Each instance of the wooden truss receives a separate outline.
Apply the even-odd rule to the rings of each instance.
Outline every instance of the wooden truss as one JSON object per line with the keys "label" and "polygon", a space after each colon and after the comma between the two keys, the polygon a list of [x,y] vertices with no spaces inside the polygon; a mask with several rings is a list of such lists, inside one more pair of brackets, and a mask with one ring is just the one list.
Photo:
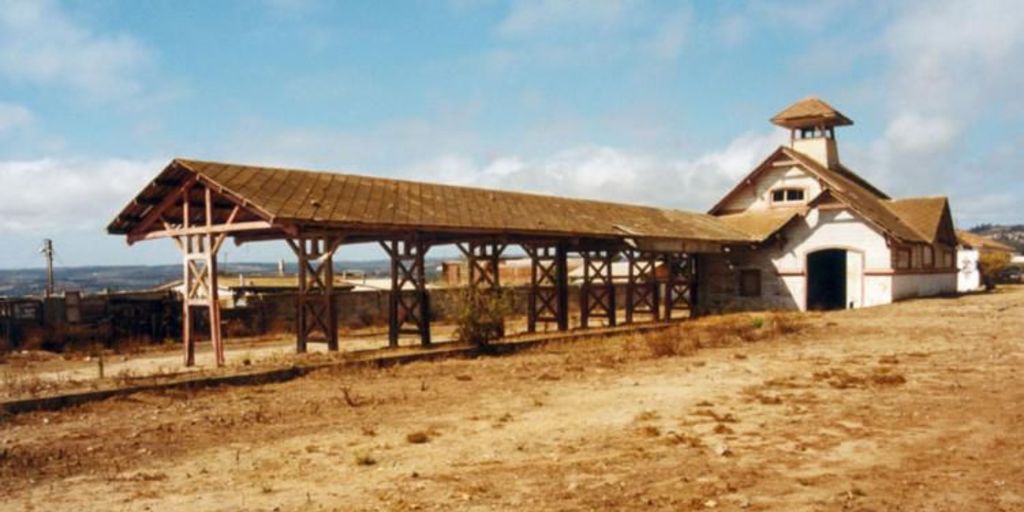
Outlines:
{"label": "wooden truss", "polygon": [[566,331],[569,327],[568,315],[569,297],[567,258],[567,252],[564,244],[550,245],[541,245],[523,244],[523,248],[531,259],[531,280],[528,298],[527,319],[528,332],[535,333],[539,322],[552,322],[556,324],[559,331]]}
{"label": "wooden truss", "polygon": [[668,320],[672,319],[673,311],[686,310],[692,316],[696,287],[696,263],[693,255],[685,253],[667,253],[664,257],[667,270],[664,319]]}
{"label": "wooden truss", "polygon": [[469,277],[468,284],[471,288],[478,290],[494,290],[500,288],[500,258],[507,247],[505,243],[490,242],[479,242],[472,242],[455,244],[467,259]]}
{"label": "wooden truss", "polygon": [[658,321],[660,317],[660,285],[657,274],[658,262],[658,253],[629,250],[625,252],[628,266],[628,274],[625,301],[625,317],[626,323],[633,323],[637,313],[647,314],[651,315],[651,321]]}
{"label": "wooden truss", "polygon": [[[193,315],[196,309],[207,308],[209,329],[217,366],[223,366],[225,361],[221,324],[221,313],[219,293],[217,255],[227,235],[226,231],[215,229],[215,226],[232,225],[241,213],[241,207],[235,204],[225,218],[218,218],[218,198],[213,190],[198,183],[193,179],[183,184],[177,194],[172,195],[177,203],[177,211],[169,208],[149,221],[153,223],[159,220],[168,236],[173,239],[183,256],[183,299],[182,336],[185,366],[193,366],[195,361],[195,319]],[[202,197],[197,203],[192,199],[197,193]]]}
{"label": "wooden truss", "polygon": [[329,351],[338,351],[338,331],[336,307],[333,289],[334,282],[333,263],[333,256],[341,242],[341,238],[319,237],[313,238],[287,239],[298,260],[298,288],[296,298],[296,348],[299,353],[306,352],[308,342],[325,342]]}
{"label": "wooden truss", "polygon": [[615,284],[614,286],[612,263],[617,253],[615,250],[598,249],[580,251],[583,261],[583,281],[581,285],[581,308],[580,312],[581,328],[589,328],[589,320],[596,313],[605,317],[608,326],[616,326]]}
{"label": "wooden truss", "polygon": [[379,242],[391,259],[391,287],[389,301],[389,346],[397,348],[400,334],[415,334],[420,336],[422,346],[426,346],[431,344],[430,321],[430,304],[426,286],[424,257],[429,247],[426,243],[416,240],[391,240]]}
{"label": "wooden truss", "polygon": [[[118,216],[117,225],[123,227],[129,243],[168,237],[175,242],[183,257],[183,346],[186,366],[195,364],[196,318],[205,310],[209,319],[209,334],[218,366],[224,364],[217,254],[229,235],[238,243],[263,240],[286,240],[298,258],[298,292],[296,298],[296,351],[305,352],[309,342],[325,342],[329,350],[338,350],[338,314],[334,294],[333,257],[341,243],[379,242],[391,259],[391,287],[389,299],[389,346],[396,347],[402,334],[416,334],[423,345],[431,344],[431,305],[426,286],[425,256],[432,244],[456,243],[468,260],[469,285],[476,290],[491,291],[501,288],[500,259],[508,243],[521,244],[532,261],[527,314],[528,331],[536,333],[539,323],[554,323],[561,332],[569,329],[569,282],[567,256],[571,249],[583,258],[583,279],[579,296],[581,327],[587,328],[593,319],[605,318],[605,325],[616,325],[616,290],[611,264],[625,246],[623,240],[533,233],[496,233],[489,228],[478,231],[453,232],[401,225],[352,225],[345,227],[324,222],[315,215],[320,199],[310,202],[310,216],[299,219],[271,215],[265,208],[210,180],[209,176],[174,167],[159,177]],[[626,251],[629,272],[625,292],[625,321],[635,322],[637,315],[649,315],[654,321],[671,319],[674,313],[695,308],[697,294],[696,259],[677,244],[671,247],[656,245]],[[659,261],[663,261],[665,276],[659,276]]]}

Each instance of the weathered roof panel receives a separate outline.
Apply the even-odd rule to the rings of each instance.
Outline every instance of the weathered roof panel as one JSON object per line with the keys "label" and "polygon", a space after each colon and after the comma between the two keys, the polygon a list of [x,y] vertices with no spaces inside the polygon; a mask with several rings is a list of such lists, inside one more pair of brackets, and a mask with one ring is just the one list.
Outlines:
{"label": "weathered roof panel", "polygon": [[795,218],[804,216],[807,211],[807,207],[794,207],[790,208],[778,208],[767,210],[749,211],[741,213],[722,215],[719,219],[731,226],[750,235],[759,241],[766,240],[788,224]]}

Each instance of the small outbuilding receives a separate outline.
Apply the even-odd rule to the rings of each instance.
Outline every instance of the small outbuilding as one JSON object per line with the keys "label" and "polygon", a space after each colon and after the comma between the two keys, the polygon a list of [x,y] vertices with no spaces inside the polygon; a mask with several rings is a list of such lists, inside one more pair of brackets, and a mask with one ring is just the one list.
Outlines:
{"label": "small outbuilding", "polygon": [[1006,255],[1008,261],[1012,261],[1012,256],[1014,252],[1014,248],[990,238],[967,231],[957,230],[958,243],[957,254],[958,273],[957,288],[959,292],[965,292],[976,291],[985,287],[979,263],[983,254],[994,253],[1001,253]]}

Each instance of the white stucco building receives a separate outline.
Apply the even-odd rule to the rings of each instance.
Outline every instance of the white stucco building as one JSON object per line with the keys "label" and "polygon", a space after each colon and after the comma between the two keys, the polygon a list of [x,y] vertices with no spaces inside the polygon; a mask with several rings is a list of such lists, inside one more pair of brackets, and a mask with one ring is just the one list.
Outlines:
{"label": "white stucco building", "polygon": [[771,119],[774,124],[790,130],[790,143],[774,151],[716,204],[709,213],[752,235],[759,243],[721,255],[702,257],[700,267],[700,301],[712,310],[769,309],[796,309],[803,310],[855,308],[886,304],[906,298],[957,292],[956,236],[946,197],[893,199],[844,166],[840,161],[835,130],[853,122],[819,98],[808,98],[792,105]]}
{"label": "white stucco building", "polygon": [[1002,253],[1012,263],[1014,248],[990,238],[966,231],[957,231],[958,245],[957,249],[958,281],[957,287],[959,292],[968,292],[980,290],[985,288],[979,265],[982,255],[990,253]]}

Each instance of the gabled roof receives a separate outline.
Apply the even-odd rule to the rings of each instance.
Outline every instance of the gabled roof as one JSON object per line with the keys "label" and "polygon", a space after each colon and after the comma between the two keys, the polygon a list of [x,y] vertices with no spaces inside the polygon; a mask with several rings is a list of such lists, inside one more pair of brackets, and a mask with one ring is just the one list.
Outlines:
{"label": "gabled roof", "polygon": [[919,233],[927,240],[932,242],[939,241],[955,246],[957,242],[955,231],[952,227],[952,219],[949,210],[947,198],[936,196],[931,197],[923,197],[907,198],[889,201],[887,205],[901,219]]}
{"label": "gabled roof", "polygon": [[821,179],[835,196],[887,233],[902,241],[910,242],[933,243],[937,241],[955,244],[955,239],[952,235],[952,221],[948,206],[948,201],[945,197],[913,198],[898,200],[885,199],[844,174],[828,168],[809,157],[789,148],[783,148],[784,152]]}
{"label": "gabled roof", "polygon": [[437,234],[510,235],[609,238],[627,238],[718,243],[741,243],[750,241],[748,235],[729,226],[710,215],[644,206],[352,175],[180,159],[175,159],[109,224],[108,231],[114,234],[127,234],[139,227],[168,193],[168,187],[195,179],[274,226],[289,225],[301,229],[330,229],[359,234],[427,232]]}
{"label": "gabled roof", "polygon": [[751,211],[719,216],[720,221],[748,234],[759,241],[766,240],[791,222],[795,218],[804,216],[808,208],[802,207],[776,208],[768,210]]}
{"label": "gabled roof", "polygon": [[723,209],[726,203],[759,175],[772,167],[774,162],[787,159],[821,181],[824,193],[844,203],[882,231],[904,242],[932,243],[936,241],[955,244],[955,239],[951,240],[952,223],[947,200],[943,198],[916,198],[894,201],[875,187],[852,171],[844,167],[828,168],[810,157],[788,147],[781,146],[761,163],[717,204],[709,213],[722,217],[729,216]]}
{"label": "gabled roof", "polygon": [[1015,248],[993,239],[985,236],[957,229],[956,233],[959,243],[965,246],[981,250],[987,250],[1010,253],[1016,252]]}
{"label": "gabled roof", "polygon": [[852,125],[853,121],[848,118],[826,102],[816,97],[808,97],[791,105],[771,118],[771,123],[788,128],[800,128],[824,126],[839,126]]}

